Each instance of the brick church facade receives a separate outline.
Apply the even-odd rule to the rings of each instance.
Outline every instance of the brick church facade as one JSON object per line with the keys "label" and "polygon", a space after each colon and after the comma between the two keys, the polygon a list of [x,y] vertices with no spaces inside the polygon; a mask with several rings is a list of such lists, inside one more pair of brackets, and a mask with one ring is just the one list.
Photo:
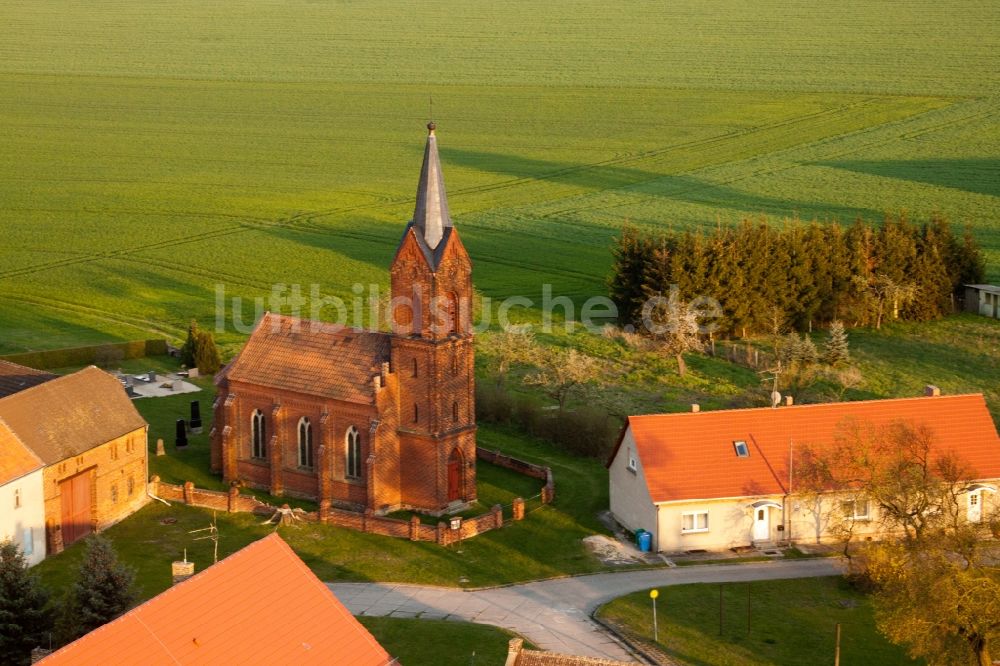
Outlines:
{"label": "brick church facade", "polygon": [[476,499],[476,471],[471,262],[449,215],[434,126],[430,123],[413,219],[406,227],[391,267],[391,333],[355,329],[269,313],[262,318],[241,353],[216,377],[217,391],[211,437],[212,468],[228,482],[239,480],[272,493],[315,499],[339,507],[383,513],[404,507],[439,514]]}

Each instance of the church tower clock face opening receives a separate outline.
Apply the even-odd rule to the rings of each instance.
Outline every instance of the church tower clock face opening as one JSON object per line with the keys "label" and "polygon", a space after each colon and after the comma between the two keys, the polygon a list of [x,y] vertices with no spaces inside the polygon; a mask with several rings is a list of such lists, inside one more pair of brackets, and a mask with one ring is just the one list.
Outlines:
{"label": "church tower clock face opening", "polygon": [[403,508],[435,513],[449,511],[476,500],[476,441],[471,260],[451,219],[437,145],[436,126],[430,122],[419,179],[413,219],[406,225],[390,268],[391,296],[391,332],[358,331],[266,312],[239,354],[216,377],[215,425],[211,434],[212,468],[228,482],[240,481],[271,493],[325,501],[335,507],[383,513]]}

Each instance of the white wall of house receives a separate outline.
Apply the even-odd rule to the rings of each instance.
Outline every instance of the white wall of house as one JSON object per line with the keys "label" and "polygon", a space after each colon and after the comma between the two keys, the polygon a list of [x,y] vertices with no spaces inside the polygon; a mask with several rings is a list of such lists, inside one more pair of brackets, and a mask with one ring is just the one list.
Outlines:
{"label": "white wall of house", "polygon": [[46,555],[43,482],[42,469],[40,469],[0,486],[0,540],[9,538],[21,547],[30,565],[36,564],[44,559]]}
{"label": "white wall of house", "polygon": [[[658,505],[656,549],[669,553],[699,550],[718,551],[752,544],[755,540],[776,542],[788,540],[802,544],[835,542],[840,538],[835,528],[846,524],[844,503],[855,501],[851,495],[829,494],[825,495],[794,495],[788,498],[778,495],[743,498],[667,502]],[[853,528],[853,538],[877,537],[879,533],[878,510],[873,504],[860,502],[849,521]],[[968,494],[962,495],[970,516],[978,513],[984,521],[992,512],[1000,510],[1000,494],[982,490],[973,501]],[[756,539],[755,530],[756,511],[764,510],[767,525],[766,538]],[[769,501],[784,507],[762,506],[754,509],[752,503]],[[1000,487],[998,481],[990,481],[991,485]]]}
{"label": "white wall of house", "polygon": [[646,484],[641,461],[630,428],[625,433],[623,440],[609,468],[610,511],[620,525],[633,532],[641,528],[653,533],[653,550],[660,550],[656,507],[653,503]]}

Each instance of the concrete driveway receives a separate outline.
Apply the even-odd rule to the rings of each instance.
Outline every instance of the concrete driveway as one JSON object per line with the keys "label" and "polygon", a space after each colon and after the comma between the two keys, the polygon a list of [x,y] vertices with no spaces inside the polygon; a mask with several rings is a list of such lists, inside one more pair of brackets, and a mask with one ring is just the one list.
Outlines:
{"label": "concrete driveway", "polygon": [[836,575],[841,573],[839,561],[832,558],[820,558],[726,565],[706,565],[626,572],[613,572],[521,584],[507,587],[467,590],[388,583],[333,583],[328,585],[354,615],[460,620],[495,625],[520,634],[542,649],[572,654],[627,660],[634,659],[627,649],[590,618],[591,613],[602,604],[628,593],[653,587],[695,583],[723,583]]}

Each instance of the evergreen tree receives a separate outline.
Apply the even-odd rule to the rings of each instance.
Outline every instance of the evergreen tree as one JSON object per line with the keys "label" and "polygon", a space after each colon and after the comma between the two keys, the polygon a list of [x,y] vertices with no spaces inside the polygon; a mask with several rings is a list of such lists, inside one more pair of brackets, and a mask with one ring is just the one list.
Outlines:
{"label": "evergreen tree", "polygon": [[128,610],[138,598],[134,589],[135,571],[119,562],[111,542],[103,536],[93,534],[87,538],[84,559],[79,570],[78,579],[67,594],[59,622],[59,631],[61,642],[68,643],[118,617]]}
{"label": "evergreen tree", "polygon": [[29,571],[27,561],[17,545],[9,540],[0,542],[0,666],[18,666],[30,663],[30,652],[36,647],[48,647],[53,622],[51,612],[48,606],[49,594],[40,584],[37,577]]}
{"label": "evergreen tree", "polygon": [[195,356],[197,340],[199,329],[196,321],[192,320],[189,325],[187,338],[180,351],[180,359],[182,364],[188,368],[196,367],[196,361]]}
{"label": "evergreen tree", "polygon": [[647,237],[641,235],[635,227],[629,224],[625,224],[612,249],[614,263],[613,272],[609,279],[609,287],[610,297],[617,307],[620,325],[633,324],[638,320],[644,296],[644,285],[646,281],[646,272],[651,261],[652,245]]}
{"label": "evergreen tree", "polygon": [[842,322],[838,320],[834,320],[830,325],[827,338],[824,344],[823,362],[831,366],[847,365],[850,361],[849,346],[847,334]]}
{"label": "evergreen tree", "polygon": [[213,334],[209,331],[198,331],[195,340],[195,363],[200,373],[205,374],[215,374],[221,367],[221,358],[215,343]]}

